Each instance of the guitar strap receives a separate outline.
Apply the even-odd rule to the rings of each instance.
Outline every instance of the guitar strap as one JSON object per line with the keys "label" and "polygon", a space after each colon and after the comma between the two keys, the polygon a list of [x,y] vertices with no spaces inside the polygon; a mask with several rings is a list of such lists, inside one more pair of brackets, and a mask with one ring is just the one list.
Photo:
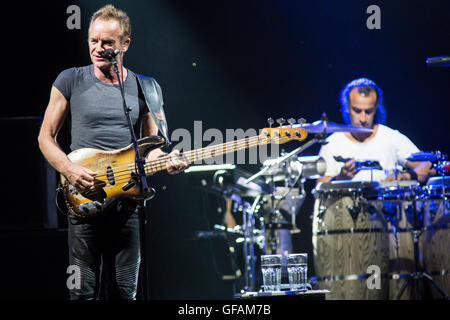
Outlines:
{"label": "guitar strap", "polygon": [[152,116],[157,126],[159,131],[166,140],[166,144],[170,143],[168,132],[168,127],[163,107],[164,103],[163,100],[161,88],[154,78],[136,74],[136,78],[138,81],[138,87],[143,94],[145,101]]}

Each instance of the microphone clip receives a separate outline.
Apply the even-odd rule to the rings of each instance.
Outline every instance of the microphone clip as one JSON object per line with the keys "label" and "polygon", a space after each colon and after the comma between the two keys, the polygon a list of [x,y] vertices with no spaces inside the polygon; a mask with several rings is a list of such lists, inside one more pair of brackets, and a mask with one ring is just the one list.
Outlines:
{"label": "microphone clip", "polygon": [[120,52],[120,50],[116,49],[107,49],[101,54],[103,58],[110,60],[116,59],[115,58]]}

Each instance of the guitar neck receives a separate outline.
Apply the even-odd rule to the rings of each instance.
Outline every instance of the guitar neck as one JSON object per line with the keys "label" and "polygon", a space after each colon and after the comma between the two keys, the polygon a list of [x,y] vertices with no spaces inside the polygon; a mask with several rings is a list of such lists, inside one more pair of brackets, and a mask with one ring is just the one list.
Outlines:
{"label": "guitar neck", "polygon": [[[210,146],[203,148],[185,152],[180,156],[183,160],[189,163],[192,163],[215,157],[256,146],[268,144],[271,142],[270,136],[264,137],[258,136],[250,137],[232,141],[226,143]],[[166,170],[166,161],[169,160],[169,156],[165,156],[145,163],[145,169],[147,174],[151,174],[160,171]]]}
{"label": "guitar neck", "polygon": [[[264,128],[258,136],[249,137],[203,148],[185,152],[179,157],[188,163],[193,163],[241,150],[256,146],[269,144],[270,143],[276,143],[278,144],[287,142],[291,140],[303,141],[308,135],[307,131],[304,128],[280,127],[278,128]],[[166,162],[171,158],[167,154],[166,156],[150,161],[145,164],[145,169],[147,174],[151,174],[160,171],[166,170]]]}

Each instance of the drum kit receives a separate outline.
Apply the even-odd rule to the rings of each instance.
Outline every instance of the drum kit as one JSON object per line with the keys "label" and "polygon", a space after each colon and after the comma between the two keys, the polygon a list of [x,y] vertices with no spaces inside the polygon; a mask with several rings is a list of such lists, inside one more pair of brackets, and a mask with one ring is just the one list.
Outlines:
{"label": "drum kit", "polygon": [[[234,266],[240,266],[240,270],[234,270],[235,275],[240,275],[241,280],[237,282],[236,291],[242,293],[252,291],[257,291],[261,283],[258,279],[258,266],[260,254],[292,253],[292,235],[299,232],[295,223],[295,219],[305,198],[305,193],[302,179],[299,183],[300,177],[307,179],[306,174],[314,174],[314,167],[323,168],[323,159],[316,157],[305,157],[305,159],[295,158],[295,165],[293,160],[286,161],[275,170],[268,171],[263,175],[249,177],[249,173],[239,169],[235,169],[231,172],[223,172],[216,176],[216,186],[220,186],[223,194],[230,202],[225,211],[225,227],[218,225],[213,226],[216,231],[226,232],[228,236],[229,246],[234,253],[234,248],[241,248],[242,261],[231,261]],[[270,167],[270,161],[264,164]],[[304,165],[305,170],[301,170]]]}
{"label": "drum kit", "polygon": [[[450,205],[448,199],[450,192],[450,166],[441,152],[429,153],[422,152],[409,156],[408,161],[431,161],[437,173],[424,187],[416,181],[379,182],[375,181],[336,181],[318,184],[312,191],[315,199],[312,226],[313,256],[315,275],[310,281],[319,289],[329,289],[328,299],[398,299],[423,298],[424,281],[429,282],[433,286],[432,295],[436,298],[447,298],[450,291]],[[306,196],[304,184],[307,179],[317,179],[325,174],[326,162],[318,156],[299,157],[300,153],[315,143],[324,144],[326,135],[335,132],[372,132],[370,129],[332,123],[323,115],[322,120],[309,124],[303,122],[298,125],[315,135],[313,139],[291,152],[282,154],[279,158],[265,161],[260,171],[253,175],[237,170],[232,179],[228,178],[227,187],[222,176],[221,186],[223,194],[234,203],[225,211],[228,216],[234,214],[240,216],[240,223],[229,224],[225,227],[216,225],[215,229],[234,235],[235,242],[231,247],[241,243],[243,250],[242,272],[237,272],[243,279],[236,291],[245,292],[258,290],[257,275],[258,254],[282,254],[284,258],[289,253],[293,252],[292,235],[299,232],[295,221]],[[373,170],[381,167],[377,161],[362,161],[359,165],[359,170]],[[375,276],[369,271],[374,267],[378,270],[375,289],[367,284]],[[337,161],[347,161],[338,157]]]}
{"label": "drum kit", "polygon": [[[407,161],[431,161],[439,176],[430,178],[426,185],[422,186],[416,181],[377,182],[373,181],[336,181],[329,183],[319,183],[313,192],[315,196],[313,224],[313,245],[316,280],[319,288],[330,289],[329,299],[369,299],[425,299],[425,282],[428,282],[428,297],[448,299],[450,289],[450,204],[448,200],[450,193],[450,179],[444,175],[450,173],[445,157],[438,152],[434,154],[421,152],[410,156]],[[369,284],[373,275],[369,271],[374,265],[378,269],[379,284],[375,290]]]}

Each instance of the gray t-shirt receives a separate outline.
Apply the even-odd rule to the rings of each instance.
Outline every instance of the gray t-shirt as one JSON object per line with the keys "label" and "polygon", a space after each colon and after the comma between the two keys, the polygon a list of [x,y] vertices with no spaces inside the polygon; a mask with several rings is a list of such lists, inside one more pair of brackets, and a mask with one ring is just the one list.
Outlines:
{"label": "gray t-shirt", "polygon": [[[120,90],[118,85],[108,84],[101,81],[94,75],[93,64],[87,66],[67,69],[60,73],[53,84],[70,103],[71,119],[71,151],[81,148],[93,148],[105,150],[114,150],[128,146],[132,141],[131,135],[124,112]],[[128,75],[124,82],[124,88],[126,105],[132,109],[130,115],[136,136],[140,138],[142,115],[148,112],[144,97],[138,88],[136,75],[128,69]]]}

